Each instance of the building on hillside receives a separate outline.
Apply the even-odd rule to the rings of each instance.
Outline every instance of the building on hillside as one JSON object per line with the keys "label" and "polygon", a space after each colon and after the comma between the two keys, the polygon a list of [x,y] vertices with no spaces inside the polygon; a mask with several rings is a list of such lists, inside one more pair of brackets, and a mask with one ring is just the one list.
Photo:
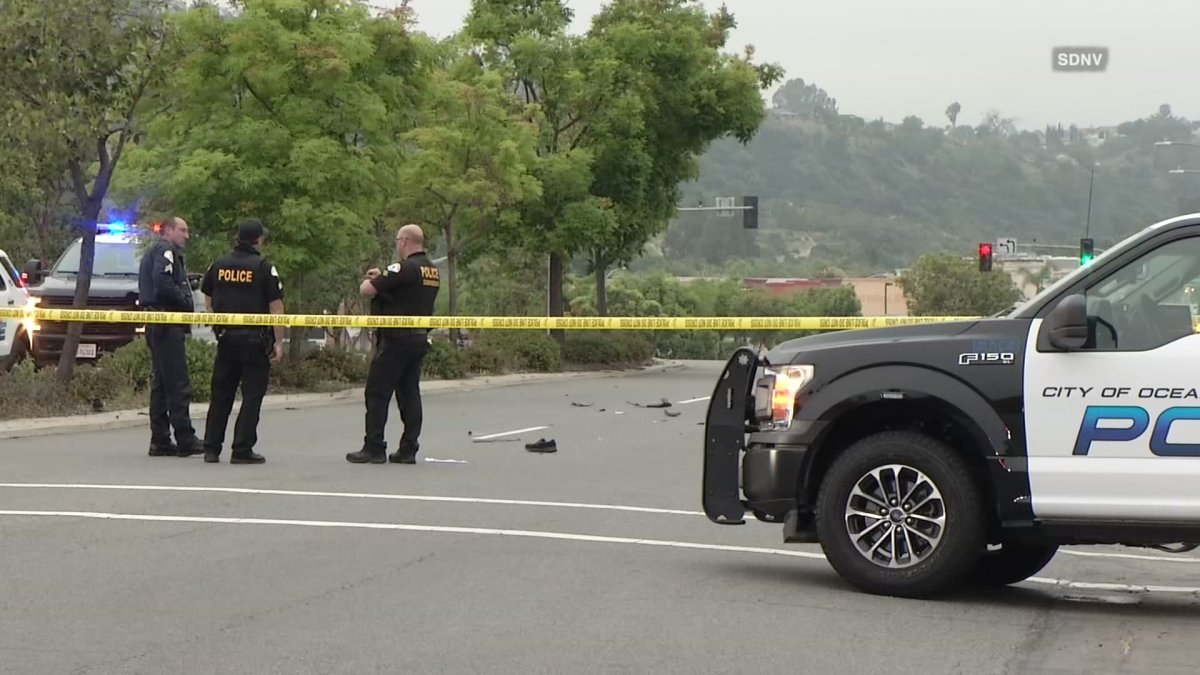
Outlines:
{"label": "building on hillside", "polygon": [[886,275],[866,278],[776,278],[754,277],[743,279],[743,287],[749,289],[760,289],[776,294],[786,296],[823,288],[836,288],[848,285],[852,287],[860,303],[863,316],[907,316],[906,300],[894,276]]}

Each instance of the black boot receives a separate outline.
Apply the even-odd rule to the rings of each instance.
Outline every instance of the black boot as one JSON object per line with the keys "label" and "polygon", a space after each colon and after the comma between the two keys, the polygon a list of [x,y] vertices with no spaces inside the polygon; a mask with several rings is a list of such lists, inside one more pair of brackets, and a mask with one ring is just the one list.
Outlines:
{"label": "black boot", "polygon": [[165,456],[178,457],[178,447],[172,443],[165,447],[159,446],[152,443],[149,448],[148,456],[155,457],[160,457]]}
{"label": "black boot", "polygon": [[414,447],[401,447],[388,457],[392,463],[415,464],[418,448]]}
{"label": "black boot", "polygon": [[235,453],[231,455],[230,464],[261,464],[266,462],[265,457],[255,453],[252,451],[247,452]]}
{"label": "black boot", "polygon": [[204,454],[205,450],[202,441],[198,438],[193,437],[190,442],[180,445],[178,448],[177,457],[189,457],[200,454]]}
{"label": "black boot", "polygon": [[346,456],[347,461],[354,463],[366,463],[381,464],[386,463],[387,459],[383,453],[372,453],[365,450],[352,453],[348,453]]}

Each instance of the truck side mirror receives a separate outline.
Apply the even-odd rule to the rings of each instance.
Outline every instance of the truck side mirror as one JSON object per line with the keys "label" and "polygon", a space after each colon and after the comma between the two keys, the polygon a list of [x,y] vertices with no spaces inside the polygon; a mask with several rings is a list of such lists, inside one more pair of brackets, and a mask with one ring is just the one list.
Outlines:
{"label": "truck side mirror", "polygon": [[1053,347],[1067,351],[1073,351],[1081,349],[1087,343],[1090,333],[1087,312],[1087,302],[1085,296],[1078,294],[1065,297],[1046,317],[1043,329],[1048,331],[1048,340]]}
{"label": "truck side mirror", "polygon": [[23,268],[22,273],[22,280],[25,285],[30,286],[40,284],[43,279],[44,273],[44,268],[43,261],[39,259],[30,259]]}

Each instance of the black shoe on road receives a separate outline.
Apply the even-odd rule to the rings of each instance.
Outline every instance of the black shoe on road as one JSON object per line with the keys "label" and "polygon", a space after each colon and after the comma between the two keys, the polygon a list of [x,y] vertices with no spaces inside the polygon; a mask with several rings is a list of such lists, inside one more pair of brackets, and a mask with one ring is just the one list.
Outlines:
{"label": "black shoe on road", "polygon": [[175,457],[179,456],[179,451],[177,446],[173,443],[165,447],[150,444],[148,455],[152,457],[157,457],[168,456]]}
{"label": "black shoe on road", "polygon": [[535,442],[525,444],[526,451],[541,453],[552,453],[557,452],[557,447],[556,442],[553,438],[548,440],[543,438]]}
{"label": "black shoe on road", "polygon": [[204,461],[207,463],[219,463],[220,459],[220,453],[218,452],[206,451],[204,455]]}
{"label": "black shoe on road", "polygon": [[416,464],[416,451],[410,450],[397,450],[387,458],[393,463],[410,464]]}
{"label": "black shoe on road", "polygon": [[192,442],[187,444],[181,445],[178,448],[177,457],[190,457],[195,455],[204,454],[205,450],[203,446],[203,442],[198,438],[194,438]]}
{"label": "black shoe on road", "polygon": [[265,457],[251,451],[252,452],[235,454],[231,455],[230,464],[261,464],[266,462]]}
{"label": "black shoe on road", "polygon": [[387,462],[387,457],[382,453],[377,454],[364,451],[349,453],[346,456],[347,461],[360,464],[365,463],[382,464]]}

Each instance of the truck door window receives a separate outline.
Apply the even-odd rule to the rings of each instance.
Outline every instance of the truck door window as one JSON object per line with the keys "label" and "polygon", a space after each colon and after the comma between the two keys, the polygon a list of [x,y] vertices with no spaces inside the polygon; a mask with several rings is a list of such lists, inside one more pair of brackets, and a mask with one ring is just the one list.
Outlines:
{"label": "truck door window", "polygon": [[1138,351],[1153,349],[1193,333],[1196,316],[1188,289],[1193,287],[1200,276],[1200,238],[1193,237],[1168,243],[1131,262],[1087,290],[1089,316],[1096,320],[1095,348],[1099,350]]}
{"label": "truck door window", "polygon": [[[20,275],[12,264],[10,260],[5,257],[0,257],[0,267],[3,267],[9,278],[14,285],[20,286]],[[0,284],[4,283],[3,275],[0,275]]]}

